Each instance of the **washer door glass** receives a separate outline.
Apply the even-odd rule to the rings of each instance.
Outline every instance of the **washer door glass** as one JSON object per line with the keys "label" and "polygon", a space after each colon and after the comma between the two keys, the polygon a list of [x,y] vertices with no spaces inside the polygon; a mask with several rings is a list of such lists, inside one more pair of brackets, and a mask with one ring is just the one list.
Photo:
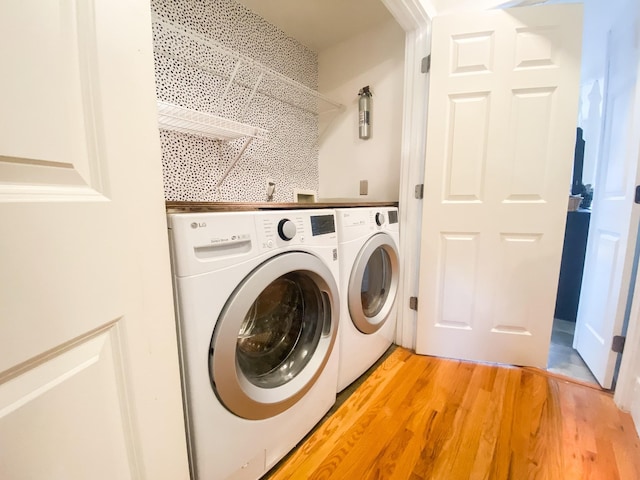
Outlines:
{"label": "washer door glass", "polygon": [[374,333],[382,327],[391,313],[397,292],[399,275],[399,266],[397,250],[392,237],[385,233],[378,233],[370,238],[364,245],[356,257],[349,281],[348,292],[348,305],[351,318],[357,329],[366,334]]}
{"label": "washer door glass", "polygon": [[327,306],[323,300],[322,293],[314,281],[306,275],[293,271],[280,277],[269,284],[252,304],[241,325],[237,340],[237,362],[245,377],[254,385],[266,388],[281,386],[296,376],[307,364],[318,344],[321,336],[323,324],[317,318],[324,318],[324,310]]}
{"label": "washer door glass", "polygon": [[361,285],[361,298],[363,313],[368,317],[374,317],[381,311],[384,306],[390,291],[392,271],[391,260],[389,255],[385,249],[381,247],[377,247],[370,256],[365,268]]}
{"label": "washer door glass", "polygon": [[254,269],[236,288],[218,317],[211,340],[209,352],[209,371],[215,393],[226,408],[238,416],[249,419],[263,419],[279,414],[298,401],[311,387],[325,368],[335,343],[339,310],[338,290],[334,274],[320,258],[305,252],[289,252],[271,258]]}

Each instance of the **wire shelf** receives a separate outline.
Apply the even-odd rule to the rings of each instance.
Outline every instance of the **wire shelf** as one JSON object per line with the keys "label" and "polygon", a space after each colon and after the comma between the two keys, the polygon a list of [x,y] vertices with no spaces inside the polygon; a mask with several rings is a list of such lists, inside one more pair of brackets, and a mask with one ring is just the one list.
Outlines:
{"label": "wire shelf", "polygon": [[[193,66],[210,74],[219,75],[229,81],[225,91],[229,90],[231,84],[235,83],[253,91],[248,100],[248,104],[256,92],[275,98],[280,101],[314,114],[320,114],[343,110],[343,105],[316,91],[282,74],[247,56],[230,49],[185,27],[176,25],[169,21],[154,14],[153,21],[159,28],[184,45],[190,43],[196,46],[190,55],[185,53],[190,49],[181,48],[174,53],[155,46],[155,50],[158,54],[166,56]],[[258,72],[259,76],[251,88],[251,82],[237,75],[239,69],[248,68]]]}
{"label": "wire shelf", "polygon": [[159,128],[167,130],[171,130],[194,135],[202,136],[217,140],[233,140],[238,138],[247,137],[262,139],[266,139],[268,134],[267,130],[226,119],[217,116],[170,104],[162,101],[157,101]]}

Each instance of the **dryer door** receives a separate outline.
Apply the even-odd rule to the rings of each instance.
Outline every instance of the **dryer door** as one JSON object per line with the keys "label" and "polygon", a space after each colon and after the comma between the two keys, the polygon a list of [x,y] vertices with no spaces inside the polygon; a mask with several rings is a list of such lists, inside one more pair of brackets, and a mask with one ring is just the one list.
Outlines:
{"label": "dryer door", "polygon": [[337,286],[332,273],[323,261],[311,254],[299,252],[288,252],[272,258],[259,266],[238,286],[227,302],[217,322],[211,341],[209,368],[215,392],[225,407],[238,416],[249,419],[264,419],[285,411],[308,391],[322,372],[332,351],[336,337],[339,307]]}
{"label": "dryer door", "polygon": [[385,233],[378,233],[370,238],[364,245],[356,257],[349,281],[348,294],[348,306],[353,323],[362,333],[369,334],[374,333],[382,327],[388,318],[394,303],[398,287],[399,275],[399,266],[397,249],[392,237]]}

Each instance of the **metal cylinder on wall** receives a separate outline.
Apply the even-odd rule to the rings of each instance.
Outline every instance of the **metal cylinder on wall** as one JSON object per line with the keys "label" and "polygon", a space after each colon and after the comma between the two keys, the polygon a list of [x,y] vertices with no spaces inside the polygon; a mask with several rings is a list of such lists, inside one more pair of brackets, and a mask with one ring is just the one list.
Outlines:
{"label": "metal cylinder on wall", "polygon": [[372,96],[369,86],[366,86],[359,90],[359,139],[369,139],[371,136],[371,118]]}

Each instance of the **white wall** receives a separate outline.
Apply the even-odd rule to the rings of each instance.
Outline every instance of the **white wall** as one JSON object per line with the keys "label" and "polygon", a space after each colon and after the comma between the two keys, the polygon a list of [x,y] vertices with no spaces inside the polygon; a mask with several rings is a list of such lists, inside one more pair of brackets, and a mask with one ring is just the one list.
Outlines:
{"label": "white wall", "polygon": [[[393,19],[319,53],[318,58],[318,84],[320,92],[345,105],[345,110],[337,114],[320,139],[319,168],[319,199],[352,199],[374,201],[397,201],[399,196],[405,33]],[[373,94],[372,121],[372,134],[369,140],[358,139],[358,91],[368,84]],[[360,180],[368,180],[368,196],[359,196]]]}

